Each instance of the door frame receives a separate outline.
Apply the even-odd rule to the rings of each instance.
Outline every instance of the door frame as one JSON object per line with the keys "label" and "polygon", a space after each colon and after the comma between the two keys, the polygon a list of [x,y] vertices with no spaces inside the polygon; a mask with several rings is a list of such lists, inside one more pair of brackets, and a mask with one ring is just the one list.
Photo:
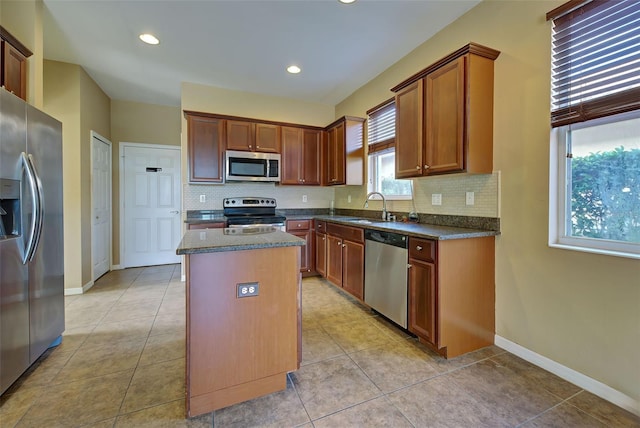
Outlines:
{"label": "door frame", "polygon": [[[176,150],[182,154],[181,146],[172,145],[141,143],[125,142],[120,142],[119,147],[119,228],[120,244],[119,242],[120,269],[124,269],[128,267],[125,256],[125,233],[124,180],[125,176],[124,165],[124,154],[125,148],[129,147],[155,149],[165,149]],[[180,210],[182,211],[182,163],[179,164],[180,170],[180,202],[181,206]]]}
{"label": "door frame", "polygon": [[[95,131],[91,130],[90,133],[91,138],[90,149],[90,165],[91,189],[93,189],[93,182],[94,178],[93,173],[94,163],[93,165],[94,146],[93,146],[95,138],[108,146],[109,154],[109,166],[108,189],[109,213],[109,233],[108,244],[109,248],[108,253],[108,257],[109,271],[113,270],[113,208],[112,191],[113,169],[113,162],[112,158],[113,154],[113,147],[112,142]],[[95,204],[94,195],[92,190],[91,195],[91,238],[92,245],[91,270],[91,285],[95,281],[94,262],[93,243],[95,236],[93,224],[93,215]]]}

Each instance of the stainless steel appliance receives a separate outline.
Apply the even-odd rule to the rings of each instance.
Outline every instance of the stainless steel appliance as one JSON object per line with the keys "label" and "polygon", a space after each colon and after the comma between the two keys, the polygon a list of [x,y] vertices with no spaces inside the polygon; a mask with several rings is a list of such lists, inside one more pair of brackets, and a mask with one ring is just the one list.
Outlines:
{"label": "stainless steel appliance", "polygon": [[229,150],[225,152],[225,181],[249,181],[280,182],[280,170],[281,154],[237,151]]}
{"label": "stainless steel appliance", "polygon": [[276,214],[276,200],[272,198],[244,197],[239,197],[235,198],[227,198],[223,199],[223,212],[227,220],[228,228],[253,227],[275,227],[285,231],[285,223],[286,217]]}
{"label": "stainless steel appliance", "polygon": [[62,148],[61,123],[29,105],[4,89],[0,88],[0,318],[0,395],[49,347],[59,344],[64,328],[63,216],[62,209]]}
{"label": "stainless steel appliance", "polygon": [[407,236],[389,232],[365,229],[365,274],[364,297],[365,302],[375,310],[406,329],[407,325],[407,297],[408,293],[407,284],[408,241]]}

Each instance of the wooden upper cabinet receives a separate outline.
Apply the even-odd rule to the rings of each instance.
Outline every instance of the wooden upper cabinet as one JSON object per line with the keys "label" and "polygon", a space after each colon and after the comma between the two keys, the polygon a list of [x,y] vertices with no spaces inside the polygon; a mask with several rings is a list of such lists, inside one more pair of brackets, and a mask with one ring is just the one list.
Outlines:
{"label": "wooden upper cabinet", "polygon": [[223,181],[224,162],[223,160],[225,120],[216,118],[185,114],[187,121],[188,130],[187,143],[188,152],[189,182],[200,183],[219,183]]}
{"label": "wooden upper cabinet", "polygon": [[425,142],[424,165],[425,173],[432,174],[454,172],[461,172],[465,169],[463,153],[465,144],[464,137],[465,89],[465,55],[427,75],[425,79],[425,107],[424,111],[426,129]]}
{"label": "wooden upper cabinet", "polygon": [[227,120],[226,130],[227,136],[226,146],[228,150],[253,151],[273,153],[280,153],[281,146],[280,137],[281,130],[279,125],[268,124],[234,120]]}
{"label": "wooden upper cabinet", "polygon": [[364,119],[360,118],[345,116],[327,127],[327,134],[328,138],[326,152],[326,185],[362,185],[364,181],[364,160],[363,137],[363,127]]}
{"label": "wooden upper cabinet", "polygon": [[282,127],[282,159],[281,184],[320,185],[320,164],[321,142],[322,134],[320,130],[314,130],[292,127]]}
{"label": "wooden upper cabinet", "polygon": [[0,25],[0,86],[4,86],[6,90],[25,100],[27,97],[27,59],[33,53],[2,27]]}
{"label": "wooden upper cabinet", "polygon": [[259,123],[255,123],[255,151],[273,153],[281,153],[281,127],[278,125]]}
{"label": "wooden upper cabinet", "polygon": [[493,63],[500,52],[483,46],[471,43],[428,67],[392,89],[396,94],[396,178],[403,178],[459,172],[490,174],[493,170]]}
{"label": "wooden upper cabinet", "polygon": [[423,136],[423,81],[419,80],[396,94],[395,98],[396,108],[396,145],[395,149],[396,167],[396,178],[402,178],[413,177],[421,175],[423,166]]}

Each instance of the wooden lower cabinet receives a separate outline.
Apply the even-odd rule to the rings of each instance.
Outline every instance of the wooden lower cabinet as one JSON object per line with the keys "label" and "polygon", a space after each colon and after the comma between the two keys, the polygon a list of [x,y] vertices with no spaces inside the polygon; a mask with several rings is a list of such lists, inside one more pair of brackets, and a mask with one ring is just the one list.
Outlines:
{"label": "wooden lower cabinet", "polygon": [[209,229],[224,228],[225,226],[225,222],[212,222],[208,223],[193,223],[187,224],[187,229],[190,230],[205,229]]}
{"label": "wooden lower cabinet", "polygon": [[409,258],[409,265],[408,281],[409,295],[409,311],[408,330],[431,343],[437,346],[436,330],[435,326],[436,318],[436,283],[435,264]]}
{"label": "wooden lower cabinet", "polygon": [[286,220],[286,231],[291,234],[305,240],[306,244],[305,246],[301,247],[301,272],[305,277],[314,273],[315,249],[314,240],[315,236],[313,228],[313,220]]}
{"label": "wooden lower cabinet", "polygon": [[326,271],[326,278],[335,285],[342,287],[342,266],[343,254],[342,239],[331,235],[326,235],[326,264],[327,262]]}
{"label": "wooden lower cabinet", "polygon": [[360,243],[344,240],[343,243],[343,270],[342,285],[343,289],[362,301],[364,297],[364,245]]}
{"label": "wooden lower cabinet", "polygon": [[343,289],[358,299],[363,300],[364,294],[364,229],[328,223],[327,225],[326,246],[326,277],[329,281]]}
{"label": "wooden lower cabinet", "polygon": [[315,232],[315,271],[323,277],[327,277],[327,237],[325,233]]}
{"label": "wooden lower cabinet", "polygon": [[444,240],[436,241],[425,239],[409,237],[409,331],[417,335],[421,341],[431,347],[445,357],[450,358],[488,346],[494,343],[495,327],[495,238],[491,236],[477,238]]}

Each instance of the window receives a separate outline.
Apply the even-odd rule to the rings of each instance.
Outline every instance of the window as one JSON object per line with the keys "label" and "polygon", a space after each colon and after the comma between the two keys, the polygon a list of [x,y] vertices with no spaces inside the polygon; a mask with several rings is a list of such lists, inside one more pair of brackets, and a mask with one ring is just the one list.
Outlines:
{"label": "window", "polygon": [[579,1],[573,0],[550,12],[547,17],[553,21],[552,78],[551,111],[552,137],[550,191],[550,218],[549,245],[556,247],[636,258],[640,258],[640,3],[635,0],[607,0]]}
{"label": "window", "polygon": [[368,111],[368,139],[369,161],[369,173],[368,192],[376,191],[384,194],[386,199],[411,199],[411,180],[395,180],[395,100],[390,99]]}

